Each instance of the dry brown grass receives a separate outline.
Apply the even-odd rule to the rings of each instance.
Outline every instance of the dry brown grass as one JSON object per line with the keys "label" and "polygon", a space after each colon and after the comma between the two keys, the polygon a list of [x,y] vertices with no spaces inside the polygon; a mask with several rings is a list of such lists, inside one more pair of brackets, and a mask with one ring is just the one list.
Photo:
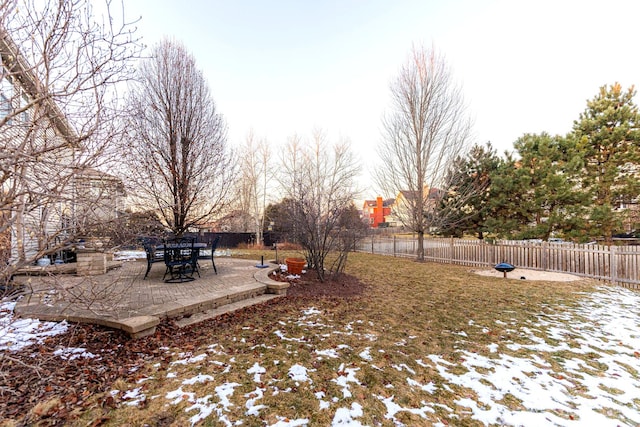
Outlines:
{"label": "dry brown grass", "polygon": [[[460,348],[490,357],[488,345],[507,338],[518,341],[508,329],[500,326],[516,319],[524,324],[560,303],[571,306],[579,298],[576,293],[593,289],[590,282],[538,282],[497,279],[472,274],[470,268],[430,263],[420,263],[406,259],[351,253],[346,273],[356,276],[369,286],[362,297],[347,299],[284,299],[265,310],[248,311],[222,328],[207,322],[195,326],[207,339],[208,345],[188,349],[172,348],[140,371],[140,377],[150,378],[141,384],[129,384],[129,390],[140,386],[147,399],[142,405],[128,406],[120,393],[118,409],[107,411],[95,409],[78,420],[78,425],[86,425],[107,413],[108,425],[189,425],[189,419],[198,413],[199,409],[186,410],[196,402],[212,404],[219,401],[219,386],[230,383],[237,383],[229,398],[232,406],[215,408],[201,425],[220,425],[221,415],[232,422],[241,419],[245,426],[271,425],[283,419],[308,419],[311,426],[330,425],[336,408],[348,407],[356,401],[366,409],[358,421],[365,425],[394,425],[384,416],[387,412],[382,400],[392,397],[402,407],[422,408],[425,399],[455,408],[453,401],[468,392],[456,386],[439,388],[432,394],[417,391],[406,382],[408,376],[422,385],[433,382],[438,386],[442,381],[435,370],[417,362],[434,353],[453,363],[460,361]],[[458,409],[454,409],[459,418],[443,407],[425,415],[429,421],[416,413],[402,412],[395,415],[405,425],[424,425],[441,420],[461,425],[482,425]],[[293,381],[288,370],[297,363],[309,369],[310,382]],[[257,416],[247,415],[247,400],[259,397],[254,404],[267,406]],[[166,394],[181,387],[184,392],[180,403],[170,405]],[[212,376],[213,380],[191,385],[181,383],[199,374]],[[248,372],[256,363],[265,369],[258,382]],[[346,395],[340,381],[348,380],[350,373],[355,373],[358,383],[347,382],[351,396]],[[324,401],[335,399],[328,410],[320,410],[319,393],[324,393]],[[264,252],[243,250],[245,258],[259,259]],[[503,403],[516,410],[520,402],[507,396]],[[185,364],[175,363],[200,354],[201,360]],[[304,315],[312,306],[320,314]],[[371,356],[371,362],[362,358],[363,351]],[[329,350],[340,356],[335,358],[326,355]],[[469,327],[470,323],[490,328]],[[462,331],[466,335],[462,345],[460,340]]]}

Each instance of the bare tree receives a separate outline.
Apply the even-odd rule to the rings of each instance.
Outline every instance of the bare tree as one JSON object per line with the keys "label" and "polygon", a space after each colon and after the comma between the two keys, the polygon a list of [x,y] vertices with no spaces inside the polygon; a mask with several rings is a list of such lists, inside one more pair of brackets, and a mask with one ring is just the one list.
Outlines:
{"label": "bare tree", "polygon": [[181,43],[166,38],[153,49],[151,58],[142,63],[139,73],[139,82],[131,92],[130,103],[132,108],[130,125],[131,137],[128,142],[131,148],[128,163],[130,167],[131,184],[135,186],[138,202],[146,208],[155,207],[161,219],[176,235],[180,235],[192,227],[211,220],[226,205],[230,192],[233,168],[226,140],[226,126],[222,116],[218,112],[203,74],[196,66],[195,59]]}
{"label": "bare tree", "polygon": [[[75,305],[90,309],[97,299],[114,306],[123,295],[115,291],[114,284],[95,283],[91,276],[76,279],[76,286],[70,287],[56,275],[41,280],[20,278],[16,273],[41,258],[58,256],[85,231],[112,218],[116,208],[112,201],[112,190],[118,192],[117,178],[104,173],[112,163],[114,141],[121,139],[119,86],[131,77],[141,48],[129,23],[125,20],[123,11],[112,8],[111,1],[105,1],[102,18],[93,9],[99,2],[79,0],[45,2],[38,0],[0,0],[0,296],[6,290],[26,296],[35,291],[45,293],[52,301],[64,297],[73,298]],[[23,365],[26,375],[47,377],[47,355],[42,355]],[[10,352],[1,352],[0,357],[0,379],[5,375],[4,363],[17,363]],[[90,295],[76,295],[81,283]]]}
{"label": "bare tree", "polygon": [[433,213],[437,204],[446,174],[452,161],[464,150],[468,143],[471,126],[460,89],[454,84],[451,73],[443,58],[433,50],[415,47],[391,85],[392,108],[384,119],[384,139],[378,148],[381,164],[376,173],[375,180],[382,190],[389,194],[401,193],[394,208],[398,218],[405,226],[418,235],[418,260],[424,260],[424,234],[438,222]]}
{"label": "bare tree", "polygon": [[348,245],[343,245],[341,224],[345,214],[351,207],[356,194],[355,181],[360,169],[350,150],[348,141],[343,141],[331,147],[327,144],[324,134],[319,131],[314,131],[311,143],[305,145],[297,135],[290,140],[282,160],[283,172],[281,179],[286,198],[292,201],[288,206],[290,217],[295,219],[295,236],[304,249],[309,268],[316,271],[320,280],[324,281],[326,277],[325,262],[331,251],[339,251],[338,257],[339,261],[333,264],[338,269],[329,269],[329,273],[342,271],[346,262],[346,252],[352,248]]}
{"label": "bare tree", "polygon": [[267,202],[268,190],[269,185],[274,177],[274,170],[271,164],[271,152],[265,139],[257,140],[251,130],[247,135],[244,145],[241,150],[240,161],[241,172],[240,187],[242,191],[240,194],[245,206],[246,212],[250,212],[253,220],[253,227],[256,237],[256,245],[263,246],[264,214]]}
{"label": "bare tree", "polygon": [[105,16],[101,21],[94,13],[93,2],[80,0],[53,2],[0,0],[0,234],[4,243],[4,259],[0,260],[0,276],[10,277],[13,271],[46,255],[54,253],[77,236],[79,224],[95,223],[99,218],[89,219],[86,214],[102,211],[100,188],[85,192],[81,188],[88,175],[109,162],[110,148],[122,129],[117,126],[121,102],[118,91],[120,84],[132,76],[134,61],[141,51],[130,25],[123,17],[122,11],[114,11],[106,1]]}
{"label": "bare tree", "polygon": [[[230,203],[225,210],[226,214],[218,224],[226,228],[229,227],[229,231],[245,232],[249,232],[254,229],[253,220],[250,214],[252,211],[252,189],[251,182],[245,178],[244,171],[240,170],[240,178],[234,182],[234,186],[233,195]],[[232,219],[233,227],[227,223],[226,219]],[[241,160],[243,155],[241,152],[239,156]],[[242,159],[239,166],[242,167]]]}

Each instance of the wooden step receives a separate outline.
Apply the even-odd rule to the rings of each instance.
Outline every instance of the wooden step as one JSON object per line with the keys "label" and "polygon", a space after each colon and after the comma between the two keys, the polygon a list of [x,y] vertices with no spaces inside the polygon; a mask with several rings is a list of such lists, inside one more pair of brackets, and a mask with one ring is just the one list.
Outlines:
{"label": "wooden step", "polygon": [[220,306],[214,309],[207,310],[202,312],[195,313],[188,317],[183,317],[175,322],[179,327],[183,327],[191,325],[210,319],[217,317],[223,314],[229,313],[247,307],[265,302],[275,298],[281,297],[281,295],[263,294],[252,298],[245,299]]}

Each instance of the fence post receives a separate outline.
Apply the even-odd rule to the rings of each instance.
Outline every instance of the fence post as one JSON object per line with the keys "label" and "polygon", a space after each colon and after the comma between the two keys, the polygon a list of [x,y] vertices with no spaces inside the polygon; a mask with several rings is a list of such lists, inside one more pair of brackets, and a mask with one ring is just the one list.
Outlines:
{"label": "fence post", "polygon": [[548,242],[542,242],[542,269],[546,271],[548,268],[549,250],[549,246]]}
{"label": "fence post", "polygon": [[371,253],[374,254],[374,237],[372,234],[371,239]]}
{"label": "fence post", "polygon": [[453,263],[454,257],[454,238],[452,237],[450,237],[450,252],[449,256],[450,260],[448,261],[451,263]]}
{"label": "fence post", "polygon": [[393,238],[393,256],[396,257],[396,236],[394,233]]}
{"label": "fence post", "polygon": [[611,245],[610,247],[609,245],[610,257],[610,276],[612,284],[615,285],[617,281],[617,272],[618,268],[617,261],[617,250],[616,246]]}

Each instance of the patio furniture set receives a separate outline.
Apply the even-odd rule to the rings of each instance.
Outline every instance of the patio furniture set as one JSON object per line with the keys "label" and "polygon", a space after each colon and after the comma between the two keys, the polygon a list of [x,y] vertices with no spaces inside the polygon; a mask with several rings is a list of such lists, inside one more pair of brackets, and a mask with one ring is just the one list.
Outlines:
{"label": "patio furniture set", "polygon": [[203,259],[207,259],[210,257],[214,271],[217,275],[217,271],[214,258],[216,250],[220,240],[220,236],[217,236],[212,242],[210,247],[211,251],[210,256],[200,252],[207,248],[207,244],[196,242],[194,238],[188,237],[178,237],[171,239],[163,239],[160,244],[159,239],[147,238],[141,239],[145,250],[147,262],[147,268],[144,279],[146,279],[150,271],[153,264],[162,262],[165,266],[165,272],[163,276],[163,281],[167,283],[178,283],[196,280],[195,273],[200,277],[198,260]]}

